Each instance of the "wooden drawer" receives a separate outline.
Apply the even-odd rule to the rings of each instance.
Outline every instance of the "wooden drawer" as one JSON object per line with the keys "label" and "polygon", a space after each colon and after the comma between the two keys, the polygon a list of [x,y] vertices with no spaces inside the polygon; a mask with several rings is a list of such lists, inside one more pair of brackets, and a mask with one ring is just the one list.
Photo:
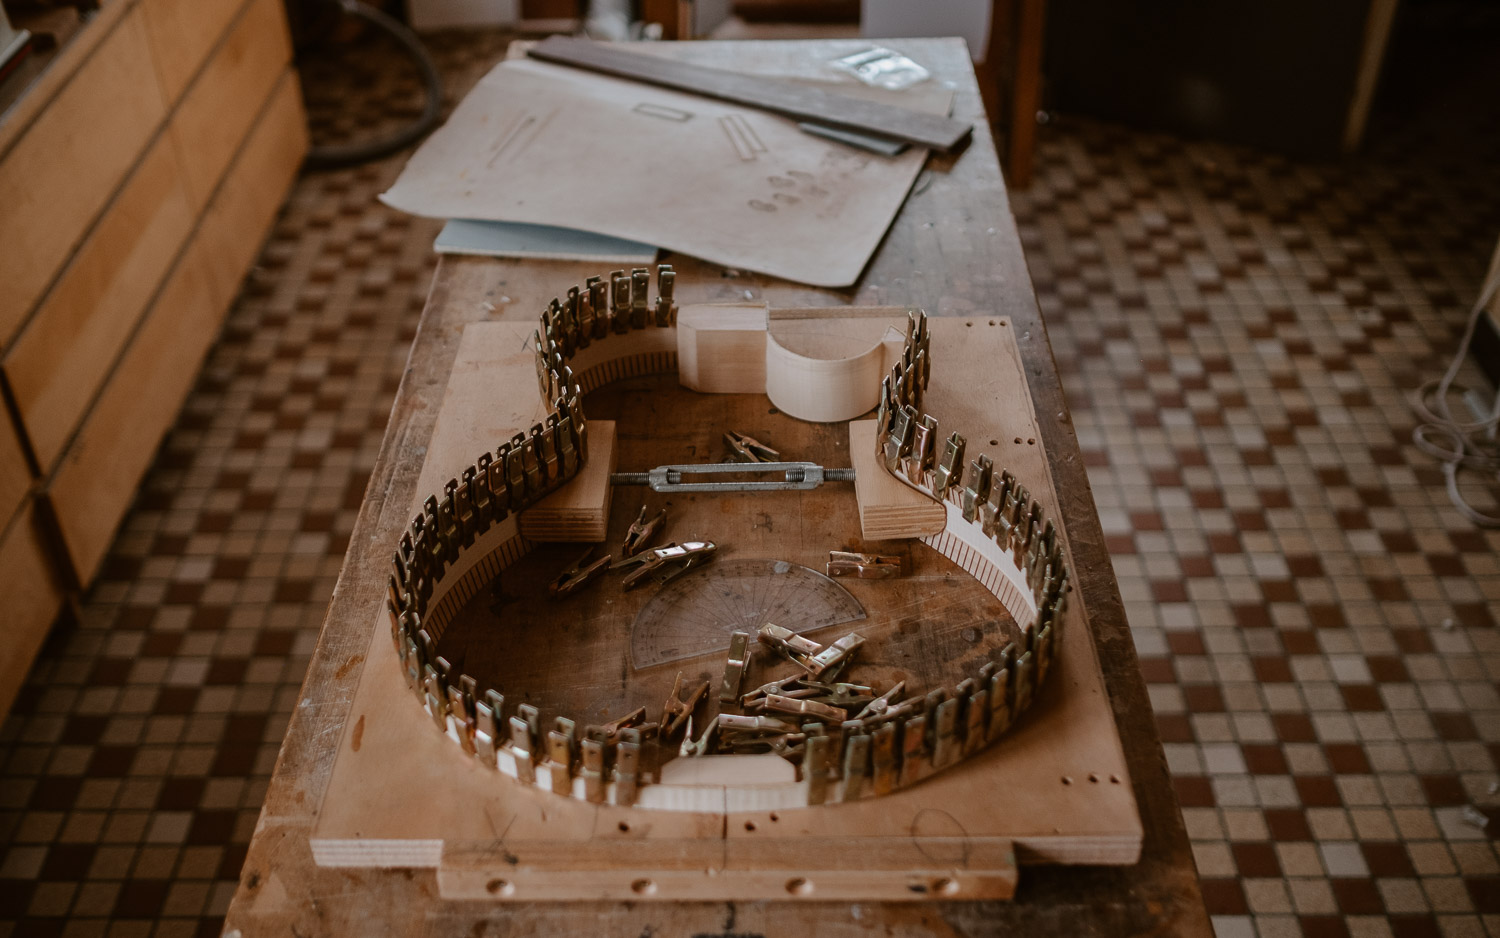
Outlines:
{"label": "wooden drawer", "polygon": [[62,460],[47,489],[70,563],[80,584],[88,585],[102,560],[119,523],[166,430],[170,428],[217,331],[220,312],[201,241],[195,240],[176,264],[163,289]]}
{"label": "wooden drawer", "polygon": [[[18,432],[9,416],[0,409],[0,518],[8,518],[12,516],[25,497],[33,481],[32,473],[26,458]],[[3,580],[4,567],[0,567],[0,580]]]}
{"label": "wooden drawer", "polygon": [[205,204],[258,115],[260,107],[290,59],[291,51],[281,0],[251,0],[215,54],[184,97],[168,131],[174,139],[189,194],[196,210]]}
{"label": "wooden drawer", "polygon": [[157,72],[166,102],[176,102],[192,78],[222,36],[235,14],[245,6],[244,0],[142,0],[141,6]]}
{"label": "wooden drawer", "polygon": [[137,158],[164,115],[165,107],[154,71],[139,9],[127,14],[12,147],[0,159],[0,205],[4,206],[5,223],[0,226],[0,345],[7,343]]}
{"label": "wooden drawer", "polygon": [[306,123],[296,73],[288,67],[277,85],[260,121],[205,215],[199,235],[205,241],[210,268],[225,307],[237,296],[241,281],[258,255],[285,196],[295,179],[308,143]]}
{"label": "wooden drawer", "polygon": [[54,465],[129,336],[141,318],[192,227],[194,217],[178,176],[179,169],[170,140],[160,136],[1,361],[34,454],[44,474]]}
{"label": "wooden drawer", "polygon": [[170,428],[218,331],[224,312],[293,179],[305,148],[305,129],[295,77],[287,68],[269,103],[227,173],[219,196],[209,205],[202,222],[59,465],[46,490],[77,582],[90,583],[164,434]]}
{"label": "wooden drawer", "polygon": [[53,568],[44,540],[37,528],[33,503],[28,501],[0,534],[0,569],[6,572],[0,582],[0,602],[7,612],[0,619],[0,719],[8,711],[63,602],[63,592]]}

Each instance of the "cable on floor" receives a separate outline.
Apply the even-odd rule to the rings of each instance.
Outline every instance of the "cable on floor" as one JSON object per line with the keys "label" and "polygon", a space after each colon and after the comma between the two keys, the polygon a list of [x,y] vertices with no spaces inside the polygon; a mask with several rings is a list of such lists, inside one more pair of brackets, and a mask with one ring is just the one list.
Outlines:
{"label": "cable on floor", "polygon": [[1500,424],[1500,390],[1488,414],[1479,420],[1461,420],[1453,416],[1450,407],[1451,394],[1465,395],[1469,389],[1454,384],[1466,358],[1481,317],[1500,289],[1500,264],[1496,264],[1490,272],[1470,315],[1462,340],[1445,374],[1420,386],[1411,398],[1411,407],[1422,422],[1412,431],[1413,442],[1419,449],[1442,462],[1448,496],[1461,514],[1480,527],[1500,529],[1500,516],[1487,515],[1474,508],[1459,488],[1459,474],[1462,470],[1491,475],[1500,483],[1500,442],[1495,438]]}
{"label": "cable on floor", "polygon": [[350,166],[388,155],[418,140],[435,125],[440,116],[443,100],[443,87],[438,68],[418,37],[402,23],[384,12],[358,0],[327,0],[346,14],[357,17],[385,31],[410,53],[420,74],[425,93],[425,104],[422,113],[412,122],[389,136],[366,142],[312,147],[306,156],[305,165],[310,168],[320,169]]}

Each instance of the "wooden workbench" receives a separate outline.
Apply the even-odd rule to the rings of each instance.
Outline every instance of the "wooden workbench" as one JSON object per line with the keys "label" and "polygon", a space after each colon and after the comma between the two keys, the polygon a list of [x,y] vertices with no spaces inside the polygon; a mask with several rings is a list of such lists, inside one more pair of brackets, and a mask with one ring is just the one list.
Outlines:
{"label": "wooden workbench", "polygon": [[[445,258],[440,265],[328,616],[282,750],[226,925],[230,935],[524,934],[783,935],[905,930],[927,934],[1210,935],[1210,928],[1082,461],[989,136],[979,133],[965,153],[931,161],[857,288],[833,292],[742,274],[672,255],[680,304],[766,298],[776,306],[914,305],[937,315],[1001,314],[1012,318],[1076,564],[1146,832],[1142,862],[1127,868],[1029,867],[1014,902],[883,905],[795,901],[746,904],[587,903],[506,905],[439,900],[433,871],[323,869],[314,865],[308,842],[381,602],[390,551],[402,531],[464,324],[499,316],[515,303],[529,314],[564,286],[596,273],[592,264]],[[912,40],[902,48],[956,87],[955,116],[983,124],[983,110],[965,48],[958,40]],[[832,57],[814,43],[722,43],[725,63],[799,51],[820,59]],[[421,811],[420,805],[390,805],[391,811]]]}

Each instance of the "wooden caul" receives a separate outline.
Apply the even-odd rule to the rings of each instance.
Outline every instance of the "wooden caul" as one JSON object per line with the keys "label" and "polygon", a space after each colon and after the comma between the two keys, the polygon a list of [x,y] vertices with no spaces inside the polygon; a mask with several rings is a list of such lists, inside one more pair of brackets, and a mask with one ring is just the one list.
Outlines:
{"label": "wooden caul", "polygon": [[[1054,673],[1033,711],[999,744],[918,784],[866,801],[843,781],[816,793],[777,755],[674,759],[639,790],[638,805],[677,808],[666,814],[628,807],[615,787],[594,800],[584,779],[574,779],[589,806],[481,768],[432,728],[433,716],[399,693],[403,668],[382,628],[374,641],[354,705],[355,722],[341,747],[311,846],[319,864],[436,866],[443,894],[525,898],[815,895],[856,898],[993,898],[1008,895],[1015,882],[1013,850],[1054,862],[1131,862],[1139,851],[1140,829],[1087,629],[1064,629]],[[567,611],[508,606],[503,630],[475,626],[492,599],[478,592],[448,619],[439,648],[480,683],[521,688],[544,719],[567,709],[590,721],[663,698],[676,666],[626,673],[619,668],[633,595],[601,589],[574,597]],[[1023,605],[1002,605],[1004,584],[975,582],[962,569],[978,570],[975,544],[898,542],[912,574],[902,580],[851,585],[872,617],[859,628],[876,650],[865,664],[887,687],[899,678],[924,689],[947,680],[956,662],[989,656],[1027,627]],[[628,355],[574,356],[584,386],[613,385],[585,405],[617,421],[620,465],[633,468],[680,455],[683,436],[702,440],[701,427],[735,425],[835,466],[849,457],[846,424],[807,424],[767,411],[759,394],[693,395],[644,373],[676,369],[678,337],[662,328],[633,337]],[[1003,318],[934,322],[932,346],[950,356],[935,376],[923,406],[948,418],[1031,484],[1040,504],[1052,503],[1017,358]],[[725,547],[721,562],[760,555],[805,563],[832,547],[892,549],[854,539],[854,493],[829,487],[817,492],[674,500],[672,538],[701,537],[712,528]],[[435,490],[468,459],[462,444],[477,421],[489,438],[535,423],[535,370],[522,325],[502,321],[469,327],[429,451],[422,490]],[[500,769],[553,786],[547,765],[501,751]],[[517,546],[503,572],[533,583],[544,553]],[[792,317],[790,322],[816,321],[820,334],[868,328],[870,316]],[[485,845],[476,817],[504,827],[507,860]],[[624,531],[637,506],[616,504],[610,513],[611,541]],[[723,668],[720,652],[683,664],[687,674]],[[761,350],[797,344],[790,338],[771,343],[776,320],[769,315]],[[390,803],[420,803],[421,811],[391,814]],[[464,739],[460,710],[451,712],[448,727]],[[838,808],[801,806],[844,799]]]}

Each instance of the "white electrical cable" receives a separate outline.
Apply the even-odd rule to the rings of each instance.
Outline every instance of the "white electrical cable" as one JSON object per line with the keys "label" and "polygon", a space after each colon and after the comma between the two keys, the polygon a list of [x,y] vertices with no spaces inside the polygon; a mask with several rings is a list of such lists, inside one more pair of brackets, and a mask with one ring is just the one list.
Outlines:
{"label": "white electrical cable", "polygon": [[1471,313],[1465,332],[1453,359],[1442,378],[1424,383],[1411,397],[1411,407],[1422,422],[1412,432],[1413,443],[1421,450],[1442,462],[1448,495],[1459,512],[1480,527],[1500,528],[1500,517],[1483,514],[1470,505],[1459,489],[1458,474],[1461,469],[1494,475],[1500,482],[1500,442],[1495,437],[1500,424],[1500,391],[1497,395],[1488,415],[1480,420],[1461,421],[1452,416],[1449,406],[1450,395],[1455,391],[1462,395],[1467,389],[1454,384],[1466,358],[1480,319],[1491,301],[1500,290],[1500,263],[1490,273]]}

